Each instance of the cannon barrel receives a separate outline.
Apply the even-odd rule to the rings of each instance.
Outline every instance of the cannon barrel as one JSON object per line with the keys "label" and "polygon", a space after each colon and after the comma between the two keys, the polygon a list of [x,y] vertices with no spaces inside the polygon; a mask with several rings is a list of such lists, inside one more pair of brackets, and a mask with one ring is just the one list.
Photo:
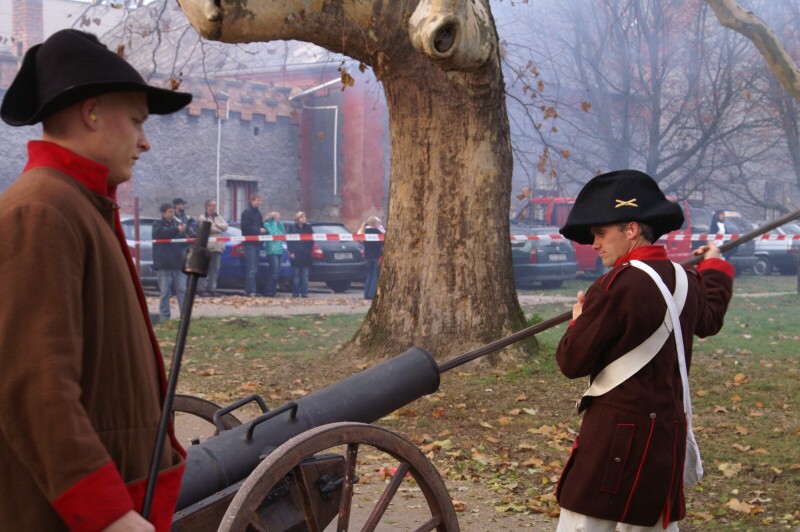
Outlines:
{"label": "cannon barrel", "polygon": [[407,404],[438,389],[440,381],[439,367],[433,357],[424,349],[412,348],[402,354],[298,400],[284,405],[236,428],[225,431],[187,450],[186,466],[176,510],[183,509],[247,477],[257,466],[262,458],[290,438],[312,428],[335,422],[356,422],[371,423]]}

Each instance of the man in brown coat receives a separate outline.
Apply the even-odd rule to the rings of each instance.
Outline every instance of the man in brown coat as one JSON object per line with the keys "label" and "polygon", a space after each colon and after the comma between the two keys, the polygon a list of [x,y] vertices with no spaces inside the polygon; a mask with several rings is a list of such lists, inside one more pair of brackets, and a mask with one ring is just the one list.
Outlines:
{"label": "man in brown coat", "polygon": [[[586,532],[624,530],[677,530],[677,521],[685,516],[683,485],[687,440],[687,419],[678,350],[671,327],[665,341],[648,350],[652,355],[630,377],[613,379],[605,391],[581,402],[587,408],[571,454],[555,491],[562,509],[558,530]],[[640,171],[626,170],[596,176],[582,189],[561,233],[580,244],[592,244],[605,266],[614,268],[599,279],[585,293],[581,292],[573,308],[573,319],[558,346],[555,358],[567,378],[589,377],[593,381],[613,362],[618,361],[640,346],[666,322],[667,302],[655,281],[644,271],[648,265],[671,293],[675,293],[679,270],[668,260],[663,246],[652,245],[660,236],[681,226],[684,217],[679,205],[667,200],[653,179]],[[709,244],[694,252],[705,256],[697,268],[686,271],[686,299],[679,319],[687,371],[691,363],[693,334],[703,337],[719,332],[732,294],[733,267],[723,260],[717,247]]]}
{"label": "man in brown coat", "polygon": [[14,126],[43,123],[43,140],[29,142],[29,159],[22,174],[0,197],[0,249],[0,413],[0,530],[154,530],[168,530],[182,478],[185,454],[171,432],[163,452],[150,524],[139,515],[158,426],[165,383],[162,357],[149,321],[146,303],[121,229],[115,197],[116,186],[129,179],[139,155],[151,149],[142,126],[150,113],[164,114],[176,111],[190,102],[191,95],[149,87],[132,67],[89,34],[66,29],[30,49],[0,108],[1,119]]}

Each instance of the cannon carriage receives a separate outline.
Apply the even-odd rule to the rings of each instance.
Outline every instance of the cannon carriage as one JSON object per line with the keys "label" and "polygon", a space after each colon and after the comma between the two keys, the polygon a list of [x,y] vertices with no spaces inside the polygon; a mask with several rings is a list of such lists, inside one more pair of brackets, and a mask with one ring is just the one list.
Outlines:
{"label": "cannon carriage", "polygon": [[[259,395],[248,396],[224,408],[196,397],[176,395],[172,411],[192,414],[214,425],[215,434],[202,443],[194,442],[187,450],[187,465],[173,522],[173,531],[233,530],[320,531],[331,525],[337,530],[349,530],[355,489],[359,481],[360,457],[377,453],[391,457],[393,474],[362,526],[362,530],[374,530],[379,527],[387,509],[397,498],[402,481],[409,475],[419,488],[427,505],[425,516],[416,526],[417,530],[459,531],[456,514],[444,483],[433,465],[414,444],[387,429],[369,424],[418,398],[437,391],[440,379],[440,369],[430,354],[420,348],[413,348],[400,355],[312,394],[270,410]],[[250,402],[257,402],[263,413],[244,424],[235,417],[235,410]]]}

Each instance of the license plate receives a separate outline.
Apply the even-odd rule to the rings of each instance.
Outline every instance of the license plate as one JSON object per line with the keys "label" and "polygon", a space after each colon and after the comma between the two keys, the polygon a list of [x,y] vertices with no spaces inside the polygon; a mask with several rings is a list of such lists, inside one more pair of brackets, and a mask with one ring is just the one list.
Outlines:
{"label": "license plate", "polygon": [[566,254],[554,254],[550,253],[549,256],[550,261],[555,261],[553,262],[560,261],[566,261]]}
{"label": "license plate", "polygon": [[335,252],[334,255],[334,260],[351,260],[353,256],[351,252]]}

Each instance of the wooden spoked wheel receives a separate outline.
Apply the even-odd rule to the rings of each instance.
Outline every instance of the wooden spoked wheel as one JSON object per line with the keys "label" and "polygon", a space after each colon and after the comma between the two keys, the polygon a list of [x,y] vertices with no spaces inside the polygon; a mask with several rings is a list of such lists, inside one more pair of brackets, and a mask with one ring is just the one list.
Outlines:
{"label": "wooden spoked wheel", "polygon": [[[202,419],[213,425],[213,420],[214,414],[222,408],[218,405],[210,401],[194,396],[182,394],[176,394],[174,398],[172,410],[173,414],[178,412],[192,415]],[[228,413],[221,417],[221,421],[224,429],[227,430],[242,425],[241,421],[232,414]],[[215,435],[220,431],[216,430]]]}
{"label": "wooden spoked wheel", "polygon": [[363,525],[362,531],[371,531],[376,529],[396,495],[407,473],[411,475],[424,496],[430,513],[416,526],[418,531],[432,531],[454,532],[460,530],[453,505],[444,483],[432,463],[411,442],[381,427],[358,423],[333,423],[306,431],[290,439],[268,455],[245,481],[232,501],[220,524],[219,531],[259,530],[256,512],[270,492],[280,483],[290,483],[293,497],[302,509],[307,531],[318,532],[325,529],[327,522],[319,522],[314,509],[314,501],[320,498],[319,482],[308,478],[301,464],[313,456],[325,452],[335,452],[336,448],[344,448],[344,477],[335,480],[339,504],[336,531],[349,530],[355,480],[359,473],[357,468],[360,449],[366,447],[368,453],[383,452],[397,460],[397,469]]}

